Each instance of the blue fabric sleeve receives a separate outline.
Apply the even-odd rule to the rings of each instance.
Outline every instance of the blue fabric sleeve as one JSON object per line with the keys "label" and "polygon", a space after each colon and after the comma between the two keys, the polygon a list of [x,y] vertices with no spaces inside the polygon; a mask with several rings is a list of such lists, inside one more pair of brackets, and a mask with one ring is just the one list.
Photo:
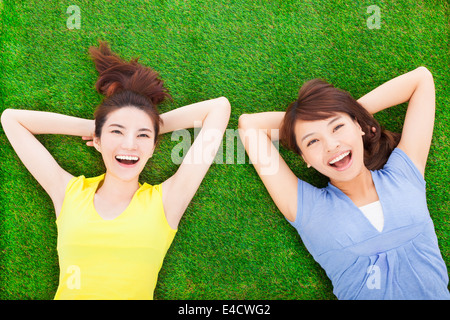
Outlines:
{"label": "blue fabric sleeve", "polygon": [[412,183],[421,187],[425,187],[426,183],[422,175],[416,166],[404,151],[396,147],[392,153],[389,159],[384,168],[384,169],[392,171],[399,173]]}
{"label": "blue fabric sleeve", "polygon": [[298,232],[300,228],[308,218],[313,211],[311,206],[315,201],[320,193],[321,193],[321,189],[317,188],[306,182],[298,178],[297,191],[297,209],[296,218],[294,222],[288,221]]}
{"label": "blue fabric sleeve", "polygon": [[294,221],[293,222],[287,219],[287,220],[294,228],[298,230],[300,223],[301,218],[302,218],[301,214],[302,210],[301,211],[302,203],[301,201],[302,197],[301,198],[302,190],[302,186],[301,184],[302,180],[298,179],[297,188],[297,208],[296,217]]}

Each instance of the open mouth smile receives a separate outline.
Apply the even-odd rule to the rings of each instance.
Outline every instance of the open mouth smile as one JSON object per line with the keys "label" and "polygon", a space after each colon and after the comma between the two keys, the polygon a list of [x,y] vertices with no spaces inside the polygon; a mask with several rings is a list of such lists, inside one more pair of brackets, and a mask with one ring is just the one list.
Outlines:
{"label": "open mouth smile", "polygon": [[131,155],[118,155],[116,156],[115,157],[116,161],[117,161],[123,166],[127,166],[127,167],[135,165],[139,160],[139,157]]}
{"label": "open mouth smile", "polygon": [[342,153],[331,159],[328,163],[330,166],[339,171],[342,171],[347,169],[351,166],[352,162],[352,153],[351,151],[347,151]]}

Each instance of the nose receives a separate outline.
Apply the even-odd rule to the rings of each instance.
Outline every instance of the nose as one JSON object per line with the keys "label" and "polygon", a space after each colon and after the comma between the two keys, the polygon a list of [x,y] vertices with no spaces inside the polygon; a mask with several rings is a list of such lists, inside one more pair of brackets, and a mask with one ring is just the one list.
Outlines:
{"label": "nose", "polygon": [[332,153],[338,150],[340,146],[340,141],[331,137],[329,137],[325,139],[324,147],[325,147],[327,153]]}
{"label": "nose", "polygon": [[136,138],[133,136],[135,135],[128,134],[123,137],[121,148],[128,150],[135,150],[137,147]]}

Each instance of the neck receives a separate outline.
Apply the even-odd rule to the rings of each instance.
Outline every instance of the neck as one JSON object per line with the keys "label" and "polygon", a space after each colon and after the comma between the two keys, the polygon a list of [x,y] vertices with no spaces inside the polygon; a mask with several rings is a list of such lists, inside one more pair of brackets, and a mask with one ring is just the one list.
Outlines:
{"label": "neck", "polygon": [[111,203],[119,203],[124,201],[128,201],[132,198],[135,193],[139,188],[138,176],[137,178],[130,181],[125,181],[106,173],[103,181],[97,191],[97,195],[104,199],[108,200]]}
{"label": "neck", "polygon": [[372,177],[371,173],[365,166],[360,174],[353,179],[349,181],[331,181],[331,183],[338,188],[352,200],[357,206],[361,206],[378,200],[378,196],[375,187]]}

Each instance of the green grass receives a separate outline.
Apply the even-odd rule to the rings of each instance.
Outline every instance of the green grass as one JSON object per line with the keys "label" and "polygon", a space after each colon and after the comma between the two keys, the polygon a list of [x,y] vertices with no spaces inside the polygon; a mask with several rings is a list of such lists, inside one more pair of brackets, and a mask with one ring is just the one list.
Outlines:
{"label": "green grass", "polygon": [[[91,0],[63,1],[0,1],[2,25],[0,59],[1,112],[7,107],[49,111],[90,118],[101,97],[93,90],[97,75],[86,50],[101,39],[109,42],[113,50],[126,59],[140,56],[140,62],[159,71],[174,99],[159,108],[164,112],[191,103],[224,95],[231,101],[232,112],[228,128],[235,129],[241,113],[282,110],[294,99],[301,84],[312,78],[321,77],[358,97],[391,78],[424,64],[433,74],[436,86],[437,108],[435,131],[426,174],[428,202],[445,262],[450,271],[449,158],[450,84],[448,15],[450,7],[448,2],[439,0],[301,1],[270,0],[186,1],[177,0],[105,1]],[[331,284],[325,273],[306,250],[299,236],[278,211],[252,166],[247,164],[213,164],[182,220],[176,237],[166,257],[155,293],[155,299],[334,299]],[[1,166],[0,265],[0,299],[52,299],[57,288],[59,271],[56,248],[56,230],[53,207],[48,196],[21,164],[5,136],[0,129]],[[92,176],[103,173],[101,158],[92,148],[86,148],[80,138],[55,136],[38,137],[64,168],[73,174]],[[142,180],[154,184],[168,178],[178,167],[170,162],[171,149],[178,143],[166,135],[161,138],[157,153],[142,174]],[[318,186],[323,186],[327,180],[307,168],[293,152],[281,149],[281,153],[298,176]],[[376,114],[381,123],[392,130],[400,131],[404,117],[405,105]],[[69,30],[66,25],[68,5],[78,5],[81,11],[81,28]],[[371,16],[366,10],[372,4],[381,8],[381,29],[369,29],[365,21]]]}

